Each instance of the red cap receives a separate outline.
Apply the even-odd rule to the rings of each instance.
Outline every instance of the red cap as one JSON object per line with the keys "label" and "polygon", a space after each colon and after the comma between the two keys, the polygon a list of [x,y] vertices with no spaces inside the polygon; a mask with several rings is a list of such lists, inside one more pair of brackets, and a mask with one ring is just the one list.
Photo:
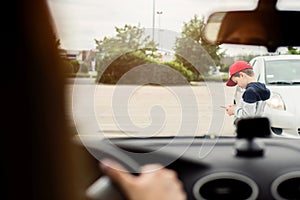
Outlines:
{"label": "red cap", "polygon": [[230,77],[226,83],[226,86],[235,86],[236,84],[236,83],[232,81],[232,75],[242,70],[247,69],[253,69],[253,67],[249,65],[250,64],[244,61],[237,61],[237,62],[231,65],[229,71],[229,73]]}

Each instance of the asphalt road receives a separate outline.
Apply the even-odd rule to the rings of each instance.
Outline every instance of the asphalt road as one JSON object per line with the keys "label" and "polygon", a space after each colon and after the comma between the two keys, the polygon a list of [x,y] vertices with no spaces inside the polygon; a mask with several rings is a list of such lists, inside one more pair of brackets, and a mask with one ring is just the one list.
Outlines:
{"label": "asphalt road", "polygon": [[220,107],[232,103],[234,88],[225,87],[225,83],[201,83],[195,86],[167,86],[163,87],[159,86],[115,85],[95,85],[93,79],[81,79],[79,80],[69,80],[66,85],[67,89],[67,102],[70,121],[80,135],[95,137],[141,137],[164,136],[197,136],[201,135],[226,136],[230,136],[234,135],[233,117],[226,114],[225,109]]}

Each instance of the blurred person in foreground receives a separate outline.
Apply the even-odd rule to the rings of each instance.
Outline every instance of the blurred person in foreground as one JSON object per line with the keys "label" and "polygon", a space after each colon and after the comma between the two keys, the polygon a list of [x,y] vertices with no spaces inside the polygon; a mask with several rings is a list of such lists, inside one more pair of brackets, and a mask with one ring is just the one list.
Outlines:
{"label": "blurred person in foreground", "polygon": [[[65,75],[57,46],[57,41],[50,12],[46,0],[29,0],[27,1],[19,1],[12,6],[17,10],[16,20],[5,24],[5,38],[3,42],[7,53],[5,66],[10,68],[9,72],[15,75],[9,81],[5,80],[5,93],[3,113],[6,119],[2,130],[4,134],[2,140],[6,142],[2,145],[5,161],[3,167],[4,196],[9,199],[67,200],[85,199],[86,177],[100,175],[96,172],[90,173],[96,168],[99,172],[99,161],[94,162],[88,159],[88,153],[79,153],[75,144],[71,142],[73,135],[67,121],[65,103]],[[121,186],[125,195],[128,199],[157,199],[164,200],[187,199],[181,184],[174,171],[162,167],[149,173],[143,173],[138,177],[125,172],[117,171],[110,167],[102,167],[102,170],[114,181]],[[145,165],[146,169],[153,168],[153,165]],[[15,30],[13,35],[9,30]]]}

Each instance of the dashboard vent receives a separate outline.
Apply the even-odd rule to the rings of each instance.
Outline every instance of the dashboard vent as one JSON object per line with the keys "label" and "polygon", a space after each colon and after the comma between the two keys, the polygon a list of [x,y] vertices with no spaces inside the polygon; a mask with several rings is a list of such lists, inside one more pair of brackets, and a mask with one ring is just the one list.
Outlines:
{"label": "dashboard vent", "polygon": [[229,172],[215,173],[204,177],[198,180],[194,185],[193,189],[194,197],[198,200],[208,199],[206,200],[216,199],[220,200],[227,199],[246,199],[253,200],[257,198],[258,194],[258,188],[255,182],[251,179],[243,175]]}
{"label": "dashboard vent", "polygon": [[277,178],[273,183],[271,189],[272,194],[274,198],[279,200],[288,199],[300,199],[300,171],[295,171],[297,172],[291,172],[283,175]]}

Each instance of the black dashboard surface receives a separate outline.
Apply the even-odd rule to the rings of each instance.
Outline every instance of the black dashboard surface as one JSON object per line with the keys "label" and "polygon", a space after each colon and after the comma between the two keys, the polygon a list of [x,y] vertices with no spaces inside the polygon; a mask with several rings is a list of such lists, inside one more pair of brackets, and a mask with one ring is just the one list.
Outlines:
{"label": "black dashboard surface", "polygon": [[110,139],[109,142],[127,154],[141,165],[149,163],[160,163],[168,168],[176,170],[180,179],[182,180],[189,200],[200,199],[300,199],[300,148],[298,139],[266,138],[255,139],[256,141],[263,145],[263,155],[259,156],[237,156],[236,145],[241,139],[221,137],[211,138],[207,137],[191,138],[170,138],[118,138]]}

